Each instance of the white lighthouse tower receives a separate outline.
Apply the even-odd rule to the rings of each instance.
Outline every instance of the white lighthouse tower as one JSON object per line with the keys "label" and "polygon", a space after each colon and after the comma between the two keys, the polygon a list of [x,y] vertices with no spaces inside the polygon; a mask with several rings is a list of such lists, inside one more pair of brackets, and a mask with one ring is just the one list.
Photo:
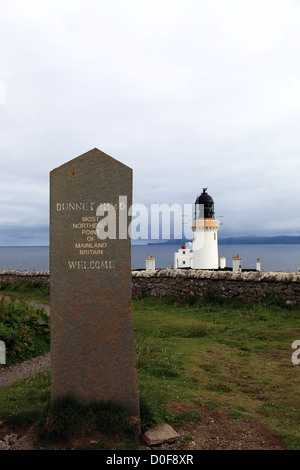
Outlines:
{"label": "white lighthouse tower", "polygon": [[206,193],[207,188],[203,188],[203,191],[201,195],[197,197],[195,204],[195,219],[192,227],[193,233],[193,269],[218,269],[218,239],[217,234],[219,227],[219,221],[215,219],[214,208],[214,202],[211,196]]}

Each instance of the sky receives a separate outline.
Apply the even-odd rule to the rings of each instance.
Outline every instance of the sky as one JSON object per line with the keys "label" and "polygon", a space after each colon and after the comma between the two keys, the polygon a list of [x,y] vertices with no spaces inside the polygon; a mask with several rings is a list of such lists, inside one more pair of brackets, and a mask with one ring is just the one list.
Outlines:
{"label": "sky", "polygon": [[214,200],[216,216],[221,217],[220,237],[251,235],[300,235],[300,139],[300,0],[125,0],[0,0],[0,245],[47,245],[49,225],[49,171],[96,147],[133,169],[134,203],[139,204],[192,204],[205,186]]}

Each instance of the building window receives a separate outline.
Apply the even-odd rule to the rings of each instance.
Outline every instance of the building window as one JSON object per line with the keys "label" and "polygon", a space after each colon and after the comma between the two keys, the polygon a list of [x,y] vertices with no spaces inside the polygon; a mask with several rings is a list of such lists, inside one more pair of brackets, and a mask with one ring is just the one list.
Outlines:
{"label": "building window", "polygon": [[216,240],[216,233],[214,233],[214,240]]}
{"label": "building window", "polygon": [[183,264],[185,264],[185,261],[182,261]]}

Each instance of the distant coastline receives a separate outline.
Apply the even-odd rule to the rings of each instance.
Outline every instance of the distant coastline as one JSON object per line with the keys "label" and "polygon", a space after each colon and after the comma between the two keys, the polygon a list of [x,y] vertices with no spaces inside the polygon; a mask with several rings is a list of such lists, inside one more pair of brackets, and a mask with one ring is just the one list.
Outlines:
{"label": "distant coastline", "polygon": [[[278,244],[291,245],[300,244],[300,236],[295,236],[282,235],[278,236],[244,236],[223,238],[219,238],[219,245],[263,245]],[[174,245],[178,245],[183,243],[183,239],[172,239],[170,240],[161,240],[153,241],[149,240],[148,243],[145,240],[145,244],[152,245],[159,244]],[[188,242],[193,240],[184,240],[184,242]]]}
{"label": "distant coastline", "polygon": [[[300,236],[295,236],[281,235],[279,236],[243,236],[223,238],[219,238],[218,242],[220,246],[221,245],[268,245],[272,244],[289,245],[295,245],[300,244]],[[133,241],[132,245],[135,246],[163,245],[180,245],[189,242],[193,241],[189,239],[169,239],[167,240],[161,239],[157,240],[141,240]],[[8,246],[2,245],[0,248],[49,248],[49,245],[22,245]]]}
{"label": "distant coastline", "polygon": [[250,245],[253,244],[286,244],[284,245],[291,244],[300,244],[300,236],[289,236],[284,235],[280,236],[275,236],[269,237],[255,236],[233,237],[221,239],[219,241],[220,244],[228,245],[235,244],[241,245],[242,244]]}

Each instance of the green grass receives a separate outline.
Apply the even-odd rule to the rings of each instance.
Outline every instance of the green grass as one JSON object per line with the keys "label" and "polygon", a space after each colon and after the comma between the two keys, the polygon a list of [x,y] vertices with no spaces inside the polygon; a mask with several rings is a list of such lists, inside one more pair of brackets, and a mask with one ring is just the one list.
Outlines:
{"label": "green grass", "polygon": [[[155,423],[165,421],[175,424],[202,418],[193,408],[200,404],[224,413],[235,419],[257,420],[279,433],[283,438],[286,445],[293,449],[300,449],[300,401],[299,396],[300,366],[293,365],[291,359],[292,352],[291,345],[293,341],[300,338],[300,309],[296,306],[287,306],[271,301],[250,305],[231,300],[221,300],[211,297],[201,302],[193,299],[183,302],[170,299],[164,300],[144,298],[133,300],[133,314],[141,408],[141,416],[143,429]],[[16,421],[35,422],[49,415],[49,374],[43,373],[30,379],[0,389],[0,417]],[[174,414],[169,407],[171,403],[188,405],[189,412]]]}
{"label": "green grass", "polygon": [[48,371],[35,374],[28,378],[13,383],[0,389],[0,416],[12,423],[25,427],[40,420],[45,417],[50,404],[50,373]]}
{"label": "green grass", "polygon": [[49,287],[41,285],[40,283],[16,283],[18,284],[4,283],[2,282],[0,285],[0,296],[8,296],[13,299],[17,298],[26,301],[34,300],[42,304],[50,304],[50,291]]}
{"label": "green grass", "polygon": [[82,404],[70,396],[57,401],[53,407],[48,407],[46,416],[43,416],[40,422],[40,432],[39,437],[40,441],[48,443],[52,441],[56,442],[58,439],[62,439],[74,435],[78,435],[85,436],[87,432],[98,431],[108,436],[117,436],[120,440],[130,436],[133,438],[136,434],[137,428],[132,425],[130,417],[122,407],[113,403],[100,402],[87,405]]}
{"label": "green grass", "polygon": [[[142,385],[142,394],[144,389],[151,390],[156,399],[165,404],[172,402],[199,403],[224,412],[233,417],[260,421],[278,432],[292,448],[299,447],[300,401],[299,397],[300,367],[291,363],[291,344],[296,339],[300,339],[300,307],[281,305],[273,300],[251,305],[246,305],[233,300],[226,301],[212,298],[202,302],[189,301],[185,303],[172,300],[160,300],[141,298],[133,301],[134,323],[135,334],[139,344],[147,344],[148,362],[149,368],[143,366],[139,372],[139,380]],[[170,367],[166,359],[170,357]],[[161,373],[157,375],[159,368]]]}

